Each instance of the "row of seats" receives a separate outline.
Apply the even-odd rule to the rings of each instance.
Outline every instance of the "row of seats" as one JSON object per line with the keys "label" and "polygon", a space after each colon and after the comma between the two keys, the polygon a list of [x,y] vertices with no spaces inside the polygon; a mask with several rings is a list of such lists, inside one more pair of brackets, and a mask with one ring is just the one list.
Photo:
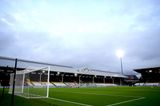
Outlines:
{"label": "row of seats", "polygon": [[64,83],[69,87],[75,88],[79,87],[79,84],[77,83],[72,82],[74,83],[70,82],[67,82],[69,83]]}
{"label": "row of seats", "polygon": [[[49,82],[49,86],[52,87],[70,87],[74,88],[79,87],[98,87],[113,86],[118,86],[116,84],[112,84],[102,83],[81,83],[79,84],[75,82],[64,82],[66,83],[60,82]],[[42,87],[47,86],[47,82],[33,82],[29,81],[31,82],[27,82],[27,85],[35,87]]]}
{"label": "row of seats", "polygon": [[100,83],[96,83],[96,86],[100,87],[111,86],[117,86],[117,84],[112,84]]}
{"label": "row of seats", "polygon": [[[28,85],[34,87],[43,87],[47,86],[48,83],[46,82],[34,82],[30,81],[25,83],[28,83],[25,85]],[[49,82],[49,87],[67,87],[67,85],[61,82]]]}
{"label": "row of seats", "polygon": [[65,87],[68,86],[64,83],[60,82],[52,82],[52,84],[53,84],[57,87]]}
{"label": "row of seats", "polygon": [[160,83],[137,83],[134,85],[139,86],[160,86]]}
{"label": "row of seats", "polygon": [[101,87],[114,86],[119,86],[117,84],[113,84],[105,83],[81,83],[81,87]]}

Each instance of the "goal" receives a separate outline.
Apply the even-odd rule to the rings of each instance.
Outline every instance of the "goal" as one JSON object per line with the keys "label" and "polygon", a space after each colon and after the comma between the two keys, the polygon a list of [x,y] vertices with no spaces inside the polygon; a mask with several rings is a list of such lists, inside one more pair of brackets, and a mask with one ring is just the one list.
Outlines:
{"label": "goal", "polygon": [[[27,98],[47,98],[49,95],[49,85],[50,67],[43,67],[45,68],[34,69],[36,68],[32,69],[26,69],[21,71],[17,71],[16,73],[15,86],[15,92],[14,90],[15,95],[20,96]],[[15,75],[11,74],[10,77],[10,86],[9,93],[12,93],[13,87],[12,89],[13,81],[13,76]]]}

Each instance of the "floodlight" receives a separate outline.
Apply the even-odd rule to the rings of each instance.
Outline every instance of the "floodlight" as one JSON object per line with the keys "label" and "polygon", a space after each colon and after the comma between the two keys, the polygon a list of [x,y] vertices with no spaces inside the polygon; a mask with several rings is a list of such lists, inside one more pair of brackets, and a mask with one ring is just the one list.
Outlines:
{"label": "floodlight", "polygon": [[116,54],[119,59],[120,57],[121,69],[121,73],[123,76],[123,66],[122,59],[124,55],[124,51],[120,49],[116,51]]}
{"label": "floodlight", "polygon": [[120,49],[116,51],[116,54],[118,58],[122,58],[124,55],[124,51]]}

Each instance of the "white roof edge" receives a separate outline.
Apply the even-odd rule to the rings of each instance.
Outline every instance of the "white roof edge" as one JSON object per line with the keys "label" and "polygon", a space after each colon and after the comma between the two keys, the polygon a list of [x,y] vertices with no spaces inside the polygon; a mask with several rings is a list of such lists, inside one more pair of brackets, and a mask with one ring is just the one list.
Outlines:
{"label": "white roof edge", "polygon": [[[78,74],[89,75],[100,76],[109,77],[126,78],[128,77],[119,73],[112,72],[104,71],[93,70],[88,68],[73,68],[59,67],[57,66],[53,67],[53,66],[49,69],[52,69],[50,71],[58,72],[62,73],[60,72],[65,73],[69,73]],[[21,72],[16,73],[19,74],[32,72],[37,70],[34,70],[30,68],[28,69],[26,69]]]}
{"label": "white roof edge", "polygon": [[119,73],[104,71],[98,71],[87,68],[72,68],[72,70],[68,69],[70,70],[67,69],[66,71],[65,68],[64,68],[60,70],[56,69],[58,70],[54,69],[56,70],[52,70],[50,71],[60,72],[69,73],[78,74],[91,75],[100,76],[104,76],[107,77],[105,76],[114,77],[126,78],[128,77]]}

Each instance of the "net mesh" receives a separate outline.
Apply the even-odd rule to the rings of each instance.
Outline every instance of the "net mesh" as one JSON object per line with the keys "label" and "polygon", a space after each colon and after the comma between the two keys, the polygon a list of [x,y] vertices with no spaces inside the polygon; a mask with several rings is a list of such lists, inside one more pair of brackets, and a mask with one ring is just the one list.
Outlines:
{"label": "net mesh", "polygon": [[[28,98],[41,98],[48,97],[49,89],[49,76],[50,68],[48,67],[44,67],[46,68],[34,69],[35,70],[31,69],[24,69],[26,70],[16,72],[15,89],[15,95],[16,95]],[[10,85],[13,85],[13,74],[11,74],[10,77]],[[9,93],[11,93],[13,89],[12,90],[12,86],[10,86]]]}

